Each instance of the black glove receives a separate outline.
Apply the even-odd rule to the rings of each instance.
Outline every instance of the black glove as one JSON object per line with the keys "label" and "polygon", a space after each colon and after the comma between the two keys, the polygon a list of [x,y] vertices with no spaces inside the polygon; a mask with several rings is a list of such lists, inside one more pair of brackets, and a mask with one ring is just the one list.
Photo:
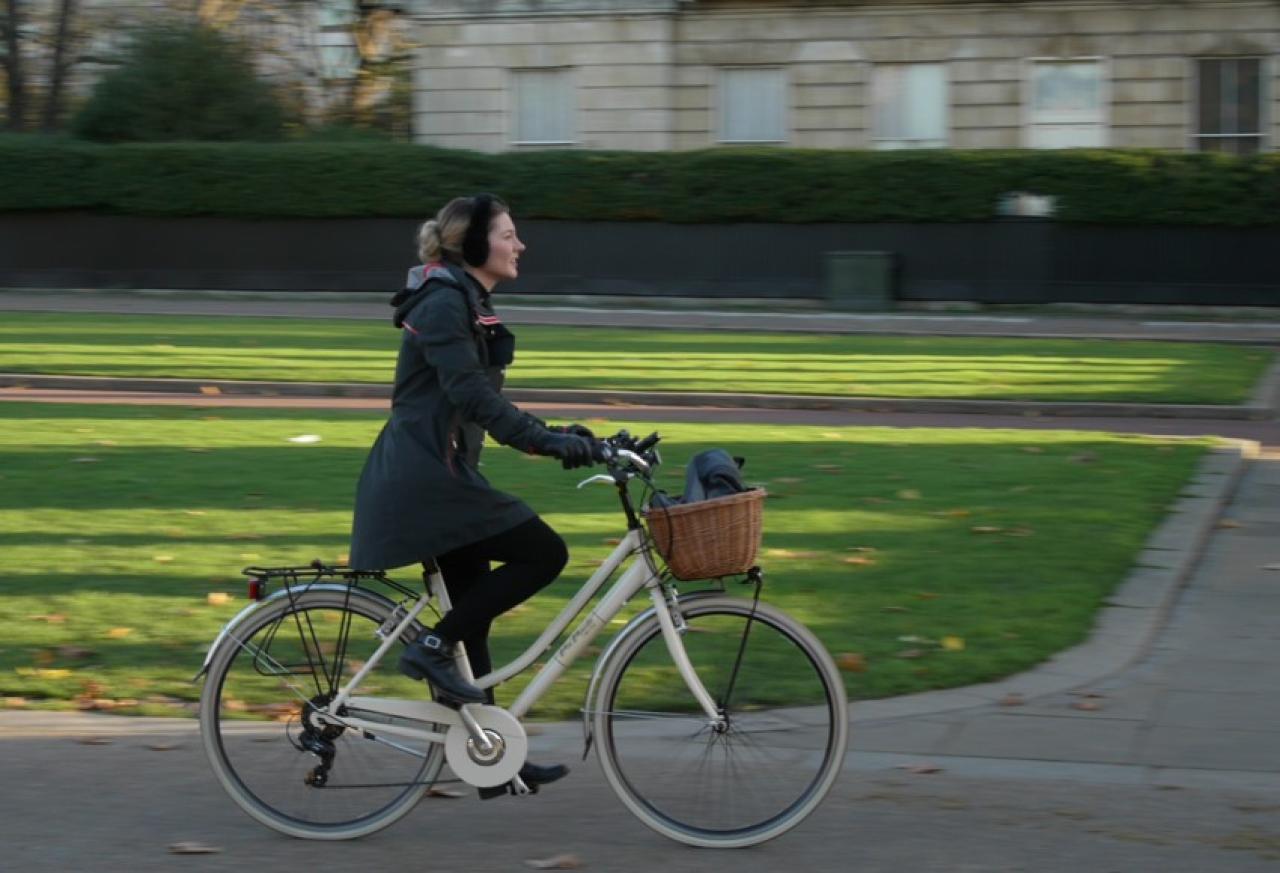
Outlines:
{"label": "black glove", "polygon": [[577,436],[583,437],[589,440],[594,440],[594,433],[584,425],[573,423],[566,425],[549,426],[548,430],[558,434],[571,434]]}
{"label": "black glove", "polygon": [[569,433],[556,433],[547,429],[536,441],[533,447],[537,454],[559,458],[565,470],[591,465],[594,461],[593,441],[583,437]]}

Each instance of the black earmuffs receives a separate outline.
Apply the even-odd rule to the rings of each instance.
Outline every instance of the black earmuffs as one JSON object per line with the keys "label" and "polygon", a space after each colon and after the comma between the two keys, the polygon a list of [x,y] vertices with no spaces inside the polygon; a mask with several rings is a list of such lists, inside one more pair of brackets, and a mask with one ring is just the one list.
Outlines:
{"label": "black earmuffs", "polygon": [[487,262],[489,255],[489,245],[488,238],[495,197],[491,194],[483,193],[474,196],[468,227],[462,245],[463,259],[468,266],[481,267]]}

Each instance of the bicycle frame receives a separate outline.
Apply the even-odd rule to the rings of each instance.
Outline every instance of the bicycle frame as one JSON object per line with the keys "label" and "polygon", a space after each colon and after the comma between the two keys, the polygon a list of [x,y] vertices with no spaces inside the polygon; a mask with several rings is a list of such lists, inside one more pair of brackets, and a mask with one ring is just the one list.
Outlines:
{"label": "bicycle frame", "polygon": [[[597,604],[580,622],[507,711],[520,720],[634,595],[648,588],[669,651],[682,678],[710,721],[718,722],[721,717],[716,704],[699,679],[687,655],[656,567],[639,528],[631,528],[616,548],[540,636],[521,655],[508,664],[473,681],[480,688],[490,688],[522,672],[547,650],[628,558],[636,558]],[[386,637],[367,662],[343,687],[325,709],[336,723],[372,734],[389,733],[442,743],[445,735],[438,731],[376,720],[377,716],[448,725],[469,722],[466,705],[457,711],[433,701],[354,696],[361,682],[416,619],[433,595],[439,599],[442,612],[451,608],[443,577],[437,569],[428,578],[428,589]],[[460,644],[459,667],[469,680],[472,671]],[[348,714],[334,716],[345,706]]]}

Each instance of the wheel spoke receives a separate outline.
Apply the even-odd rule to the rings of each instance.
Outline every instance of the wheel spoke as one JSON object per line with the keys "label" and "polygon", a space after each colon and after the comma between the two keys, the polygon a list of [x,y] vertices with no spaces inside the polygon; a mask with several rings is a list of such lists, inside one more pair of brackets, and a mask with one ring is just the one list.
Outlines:
{"label": "wheel spoke", "polygon": [[669,837],[696,845],[750,845],[780,834],[804,818],[826,794],[842,762],[845,733],[842,679],[818,642],[797,623],[767,605],[715,595],[685,607],[685,619],[694,631],[681,637],[690,661],[706,687],[722,690],[724,723],[716,725],[699,712],[672,711],[671,706],[688,706],[689,693],[674,667],[655,619],[623,638],[602,672],[597,702],[604,704],[594,716],[600,758],[607,778],[644,822]]}
{"label": "wheel spoke", "polygon": [[[313,591],[253,613],[212,657],[201,706],[202,735],[214,769],[234,800],[259,821],[292,836],[338,838],[357,836],[384,827],[409,811],[438,775],[443,763],[443,747],[425,739],[386,738],[344,726],[338,713],[321,722],[317,717],[350,663],[367,662],[380,642],[374,633],[391,609],[369,596]],[[400,677],[395,668],[398,652],[392,651],[370,671],[360,686],[371,695],[406,696],[422,692],[422,686]],[[423,725],[436,732],[439,725]]]}

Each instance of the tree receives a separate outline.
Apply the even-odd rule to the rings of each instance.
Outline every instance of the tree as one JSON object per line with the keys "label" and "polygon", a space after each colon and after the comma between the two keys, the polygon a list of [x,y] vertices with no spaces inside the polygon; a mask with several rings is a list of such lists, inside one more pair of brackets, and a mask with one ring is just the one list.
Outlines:
{"label": "tree", "polygon": [[9,131],[17,132],[25,129],[26,113],[26,87],[24,71],[23,55],[21,50],[22,6],[20,0],[5,0],[4,18],[0,23],[4,29],[4,42],[5,46],[4,65],[8,97],[6,127]]}
{"label": "tree", "polygon": [[45,132],[51,132],[57,128],[62,114],[62,103],[66,79],[71,62],[73,33],[72,22],[76,12],[76,0],[60,0],[53,50],[50,62],[49,84],[43,113],[42,128]]}
{"label": "tree", "polygon": [[103,141],[138,141],[276,139],[282,134],[283,114],[272,88],[257,76],[249,49],[244,44],[202,25],[154,25],[137,32],[127,47],[120,65],[102,78],[72,124],[73,132],[85,138]]}

